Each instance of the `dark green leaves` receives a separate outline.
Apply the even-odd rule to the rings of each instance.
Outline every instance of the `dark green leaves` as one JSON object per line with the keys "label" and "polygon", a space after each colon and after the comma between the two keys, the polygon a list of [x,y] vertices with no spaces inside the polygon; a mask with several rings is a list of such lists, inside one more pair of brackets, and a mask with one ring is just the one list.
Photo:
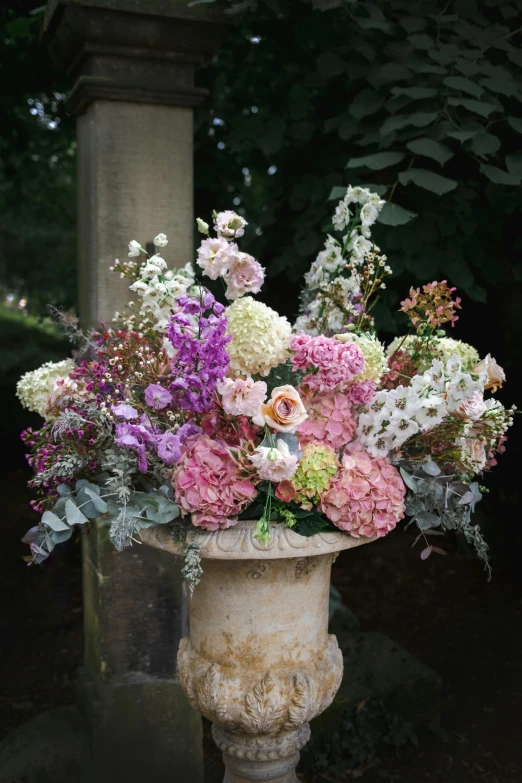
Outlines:
{"label": "dark green leaves", "polygon": [[409,210],[403,208],[398,205],[388,202],[384,206],[378,218],[378,222],[390,226],[396,226],[403,225],[410,222],[413,219],[417,217],[417,214]]}
{"label": "dark green leaves", "polygon": [[444,165],[454,154],[451,149],[439,142],[428,138],[421,138],[408,143],[407,146],[413,153],[427,157],[437,161],[440,165]]}
{"label": "dark green leaves", "polygon": [[399,173],[398,177],[401,184],[406,185],[412,182],[416,185],[439,195],[444,195],[457,187],[457,182],[425,169],[409,169],[411,170]]}
{"label": "dark green leaves", "polygon": [[347,169],[365,167],[374,170],[381,170],[397,164],[404,158],[404,154],[399,152],[377,152],[376,154],[350,159],[346,165]]}
{"label": "dark green leaves", "polygon": [[355,98],[349,106],[349,112],[355,119],[360,120],[375,113],[383,105],[385,100],[383,96],[372,90],[362,90]]}
{"label": "dark green leaves", "polygon": [[471,99],[451,97],[447,100],[449,105],[462,107],[475,114],[485,117],[489,117],[490,114],[498,108],[493,104]]}
{"label": "dark green leaves", "polygon": [[453,89],[471,94],[476,98],[480,98],[484,91],[483,87],[479,86],[474,82],[464,77],[454,76],[443,79],[443,84]]}
{"label": "dark green leaves", "polygon": [[482,173],[492,182],[495,184],[503,185],[516,186],[520,185],[520,177],[515,176],[495,166],[484,164],[480,167]]}
{"label": "dark green leaves", "polygon": [[321,76],[326,79],[336,76],[342,73],[346,70],[347,66],[346,62],[335,52],[330,51],[328,52],[322,52],[318,59],[317,64],[318,70]]}

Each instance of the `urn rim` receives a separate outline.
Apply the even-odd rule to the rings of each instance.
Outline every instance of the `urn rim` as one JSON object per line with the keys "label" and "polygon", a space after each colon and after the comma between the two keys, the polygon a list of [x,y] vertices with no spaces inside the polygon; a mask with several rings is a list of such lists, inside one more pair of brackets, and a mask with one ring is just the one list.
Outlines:
{"label": "urn rim", "polygon": [[[201,558],[212,559],[230,560],[299,558],[334,553],[375,541],[376,537],[369,538],[365,537],[355,538],[341,530],[321,532],[309,537],[302,536],[281,523],[270,523],[271,540],[267,546],[254,537],[256,520],[244,520],[229,528],[211,531],[194,528],[190,531],[189,542],[199,546]],[[172,537],[170,525],[156,525],[141,531],[143,542],[148,545],[175,554],[183,554],[183,545]]]}

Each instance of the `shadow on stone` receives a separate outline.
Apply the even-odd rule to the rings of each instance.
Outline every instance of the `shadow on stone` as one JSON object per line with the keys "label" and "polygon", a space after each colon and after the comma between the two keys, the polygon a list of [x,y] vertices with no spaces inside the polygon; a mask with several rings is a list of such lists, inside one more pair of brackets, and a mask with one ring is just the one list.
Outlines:
{"label": "shadow on stone", "polygon": [[63,783],[63,781],[84,781],[83,772],[88,755],[85,724],[76,705],[49,710],[35,717],[9,733],[0,743],[0,783]]}

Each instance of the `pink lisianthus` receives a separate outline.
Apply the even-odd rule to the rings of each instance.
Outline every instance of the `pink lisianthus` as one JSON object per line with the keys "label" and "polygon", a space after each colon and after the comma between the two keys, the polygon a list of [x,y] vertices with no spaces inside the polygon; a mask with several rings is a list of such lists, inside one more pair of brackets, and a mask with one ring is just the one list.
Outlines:
{"label": "pink lisianthus", "polygon": [[298,455],[290,453],[289,448],[286,442],[278,439],[276,447],[269,447],[259,446],[249,458],[255,468],[260,479],[276,482],[281,482],[289,479],[296,473],[298,462]]}
{"label": "pink lisianthus", "polygon": [[358,444],[348,446],[342,462],[342,467],[331,481],[330,487],[321,497],[319,508],[334,524],[354,537],[382,537],[392,530],[404,515],[405,508],[404,499],[406,488],[398,472],[385,457],[373,458]]}
{"label": "pink lisianthus", "polygon": [[237,522],[236,516],[257,496],[257,491],[251,480],[240,477],[238,465],[226,447],[204,435],[196,435],[186,440],[184,451],[172,477],[172,484],[175,490],[175,498],[183,516],[192,515],[192,522],[196,526],[211,530],[229,527]]}
{"label": "pink lisianthus", "polygon": [[232,258],[237,249],[236,243],[230,243],[222,237],[216,238],[209,238],[202,241],[197,253],[197,264],[202,269],[204,274],[214,280],[227,274],[232,264]]}
{"label": "pink lisianthus", "polygon": [[376,385],[374,381],[370,380],[366,380],[353,383],[347,391],[348,398],[352,405],[366,405],[370,402],[374,395],[376,390]]}
{"label": "pink lisianthus", "polygon": [[225,413],[234,416],[245,416],[252,417],[258,414],[260,408],[266,397],[267,391],[267,384],[263,381],[256,381],[250,378],[225,378],[218,387],[218,391],[222,396],[222,403]]}
{"label": "pink lisianthus", "polygon": [[265,278],[265,270],[253,256],[243,252],[237,252],[231,256],[231,264],[225,278],[227,285],[225,295],[228,300],[235,300],[248,293],[258,294],[261,289]]}
{"label": "pink lisianthus", "polygon": [[353,439],[357,425],[353,416],[349,399],[345,394],[337,392],[315,392],[308,390],[301,390],[301,395],[308,414],[308,419],[301,424],[297,431],[300,442],[303,447],[308,443],[325,443],[338,451]]}

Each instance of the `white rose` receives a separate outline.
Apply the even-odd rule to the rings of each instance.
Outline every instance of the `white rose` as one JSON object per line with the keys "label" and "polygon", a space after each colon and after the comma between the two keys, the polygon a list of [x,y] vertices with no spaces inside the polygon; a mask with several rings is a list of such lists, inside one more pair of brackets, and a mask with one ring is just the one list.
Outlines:
{"label": "white rose", "polygon": [[166,247],[168,243],[168,239],[166,235],[163,233],[159,233],[154,239],[154,245],[157,247],[161,248]]}
{"label": "white rose", "polygon": [[459,417],[472,421],[477,421],[487,409],[483,398],[483,394],[477,389],[470,398],[463,400],[460,406],[456,412]]}
{"label": "white rose", "polygon": [[501,388],[506,379],[505,372],[498,364],[495,359],[489,354],[473,368],[472,373],[479,375],[483,373],[487,373],[487,380],[485,386],[486,390],[490,389],[494,393],[500,388]]}

